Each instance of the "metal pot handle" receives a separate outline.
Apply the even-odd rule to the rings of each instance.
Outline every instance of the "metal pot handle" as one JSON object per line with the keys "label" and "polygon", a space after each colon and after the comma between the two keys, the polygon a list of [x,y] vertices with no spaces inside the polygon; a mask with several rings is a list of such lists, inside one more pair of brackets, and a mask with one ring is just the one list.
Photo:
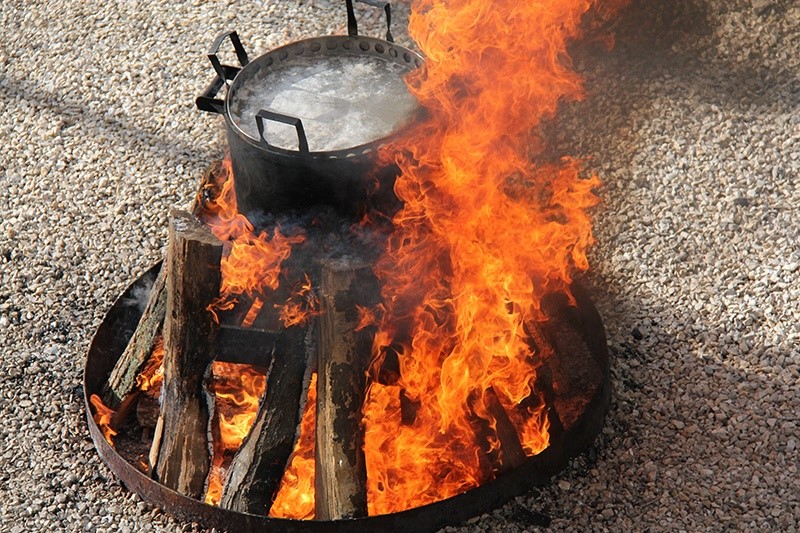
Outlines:
{"label": "metal pot handle", "polygon": [[234,31],[220,33],[215,39],[208,54],[208,57],[216,73],[216,75],[210,84],[206,87],[201,95],[197,97],[195,101],[196,105],[200,110],[219,114],[224,114],[224,104],[223,100],[216,98],[223,85],[234,79],[236,75],[241,69],[240,67],[221,64],[217,55],[222,43],[226,37],[229,37],[232,43],[238,59],[242,67],[246,65],[249,61],[246,53],[236,32]]}
{"label": "metal pot handle", "polygon": [[224,114],[224,101],[215,97],[224,84],[223,80],[219,76],[215,76],[211,83],[206,87],[201,95],[197,97],[195,101],[196,105],[199,110],[218,114]]}
{"label": "metal pot handle", "polygon": [[309,152],[309,147],[305,132],[300,118],[287,115],[264,109],[261,109],[255,116],[257,126],[261,142],[266,148],[272,148],[266,139],[264,133],[265,132],[264,119],[271,120],[290,125],[295,127],[297,133],[299,150],[301,152]]}
{"label": "metal pot handle", "polygon": [[236,31],[228,31],[220,34],[216,37],[207,56],[218,76],[227,84],[230,72],[238,72],[241,68],[227,65],[222,65],[217,55],[222,44],[226,37],[229,37],[241,66],[242,67],[246,66],[249,62],[247,54],[243,47]]}
{"label": "metal pot handle", "polygon": [[[375,7],[385,9],[387,25],[386,40],[393,43],[394,40],[390,30],[391,24],[391,7],[389,2],[381,0],[356,0],[356,1]],[[348,32],[348,35],[353,37],[358,36],[358,28],[353,6],[353,0],[346,0]]]}

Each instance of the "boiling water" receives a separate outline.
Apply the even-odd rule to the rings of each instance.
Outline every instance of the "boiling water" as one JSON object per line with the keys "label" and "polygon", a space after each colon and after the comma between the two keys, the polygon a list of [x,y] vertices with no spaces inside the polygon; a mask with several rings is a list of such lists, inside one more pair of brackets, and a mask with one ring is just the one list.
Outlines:
{"label": "boiling water", "polygon": [[[416,101],[409,93],[402,78],[407,69],[403,65],[368,56],[345,56],[297,57],[285,63],[262,69],[232,95],[230,105],[232,119],[250,138],[259,139],[255,118],[257,112],[263,109],[301,118],[311,151],[330,151],[350,148],[388,136],[411,116],[416,106]],[[265,119],[265,137],[270,144],[285,149],[298,150],[298,140],[295,127]]]}

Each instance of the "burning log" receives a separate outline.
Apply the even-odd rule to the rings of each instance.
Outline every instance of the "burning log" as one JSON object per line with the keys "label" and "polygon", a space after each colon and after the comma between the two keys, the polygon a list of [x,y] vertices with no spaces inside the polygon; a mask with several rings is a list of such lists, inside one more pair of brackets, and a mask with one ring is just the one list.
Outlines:
{"label": "burning log", "polygon": [[165,269],[162,267],[157,276],[150,291],[149,299],[135,331],[122,355],[114,367],[104,390],[104,403],[110,407],[118,410],[135,387],[136,376],[141,372],[154,348],[161,331],[166,310]]}
{"label": "burning log", "polygon": [[345,260],[323,262],[320,289],[320,315],[317,354],[318,375],[317,388],[315,495],[316,518],[324,521],[367,516],[366,473],[363,445],[364,440],[361,414],[365,391],[366,378],[374,332],[374,328],[360,328],[357,306],[369,308],[378,303],[380,288],[371,268],[361,263]]}
{"label": "burning log", "polygon": [[475,433],[475,442],[483,454],[480,458],[483,470],[501,474],[517,467],[524,463],[526,456],[517,431],[493,386],[490,386],[482,392],[474,391],[470,396],[470,404],[471,408],[470,419],[472,427]]}
{"label": "burning log", "polygon": [[160,439],[155,439],[149,456],[157,458],[152,470],[161,483],[185,495],[196,498],[201,497],[209,467],[207,432],[208,422],[208,408],[203,385],[204,374],[214,355],[211,349],[217,326],[207,307],[219,293],[222,243],[192,215],[186,212],[174,210],[170,214],[169,241],[167,257],[164,267],[166,282],[166,315],[164,323],[164,373],[161,410],[157,427],[160,431]]}
{"label": "burning log", "polygon": [[[220,503],[221,507],[237,511],[264,515],[271,505],[274,494],[278,488],[294,446],[302,409],[301,400],[307,385],[308,354],[312,353],[309,329],[293,326],[283,331],[278,337],[274,345],[265,393],[260,403],[255,422],[230,464]],[[271,344],[266,344],[264,357],[268,358]]]}
{"label": "burning log", "polygon": [[495,419],[495,429],[497,438],[500,444],[500,458],[499,456],[500,467],[497,473],[502,473],[513,469],[519,466],[526,460],[526,456],[518,434],[516,429],[513,425],[505,409],[501,403],[493,387],[489,387],[484,393],[484,398],[487,410]]}
{"label": "burning log", "polygon": [[[165,275],[165,268],[161,268],[151,288],[147,304],[136,328],[123,353],[115,365],[103,390],[103,400],[106,405],[121,412],[119,408],[129,394],[134,390],[136,383],[136,378],[143,369],[155,347],[162,330],[166,308]],[[202,199],[207,197],[209,189],[213,184],[216,176],[221,166],[220,162],[214,162],[206,171],[201,182],[198,192],[192,204],[191,211],[194,215],[198,215],[201,209]]]}

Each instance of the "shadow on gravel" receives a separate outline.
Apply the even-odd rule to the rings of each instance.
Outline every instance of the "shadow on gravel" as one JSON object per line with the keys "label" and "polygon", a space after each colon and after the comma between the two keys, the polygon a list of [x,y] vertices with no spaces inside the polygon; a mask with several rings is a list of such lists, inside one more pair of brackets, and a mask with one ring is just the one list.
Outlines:
{"label": "shadow on gravel", "polygon": [[[786,373],[775,374],[774,361],[792,357],[785,347],[738,344],[724,339],[769,325],[756,323],[746,328],[731,323],[730,327],[706,319],[691,308],[649,308],[623,294],[600,277],[591,274],[580,280],[599,306],[609,332],[612,378],[612,401],[603,432],[592,447],[575,461],[558,477],[589,485],[579,493],[587,510],[598,514],[598,530],[603,521],[598,512],[611,506],[623,513],[636,513],[638,524],[667,525],[672,529],[693,529],[694,520],[713,513],[723,530],[747,524],[780,532],[791,522],[800,483],[796,480],[786,487],[767,480],[781,479],[783,472],[794,465],[790,454],[782,455],[777,450],[793,450],[800,417],[791,404],[773,404],[771,398],[788,396],[800,377]],[[553,518],[555,528],[568,527],[572,518],[559,512],[557,488],[548,489],[557,503],[543,506]],[[680,501],[681,510],[663,523],[663,509]],[[759,364],[751,365],[754,353]],[[707,489],[715,486],[712,497]]]}
{"label": "shadow on gravel", "polygon": [[192,160],[199,161],[210,160],[210,148],[180,142],[176,137],[168,137],[164,134],[142,128],[133,118],[128,119],[109,116],[99,111],[92,110],[83,99],[78,99],[67,91],[60,92],[44,90],[34,82],[13,78],[7,74],[0,74],[0,99],[4,101],[24,99],[31,102],[33,106],[46,109],[55,115],[62,117],[69,126],[82,124],[94,135],[106,135],[120,145],[141,143],[149,147],[159,154],[171,156],[178,152],[186,155]]}
{"label": "shadow on gravel", "polygon": [[[623,12],[612,28],[616,38],[616,47],[606,59],[596,53],[590,53],[592,60],[613,61],[620,71],[627,69],[631,76],[652,79],[668,77],[681,82],[695,91],[699,100],[718,105],[732,104],[738,107],[774,105],[775,101],[795,105],[800,97],[800,74],[788,68],[776,70],[765,65],[765,58],[753,53],[744,58],[727,56],[713,36],[719,29],[720,14],[711,12],[704,0],[634,0]],[[792,0],[765,0],[757,6],[738,7],[741,12],[751,10],[760,18],[781,17],[791,6]],[[776,39],[781,47],[781,39],[792,37],[777,35]]]}
{"label": "shadow on gravel", "polygon": [[[790,405],[770,405],[769,397],[787,397],[786,389],[794,386],[799,376],[774,371],[786,348],[731,343],[729,336],[771,326],[765,323],[726,326],[690,308],[650,308],[619,287],[613,272],[593,272],[580,279],[598,305],[609,332],[613,388],[612,403],[604,431],[593,447],[560,476],[589,486],[578,494],[588,512],[598,514],[597,530],[605,527],[599,510],[614,508],[611,530],[620,528],[619,515],[636,515],[637,524],[693,530],[702,517],[715,516],[721,529],[753,527],[783,531],[797,501],[796,483],[788,487],[771,486],[764,479],[778,479],[791,462],[771,454],[776,450],[795,450],[794,431],[800,420]],[[620,182],[633,177],[623,163],[636,149],[637,122],[663,118],[652,98],[662,89],[667,98],[687,103],[687,107],[712,103],[727,115],[752,114],[768,107],[796,108],[800,98],[800,74],[788,68],[768,68],[760,56],[737,57],[722,46],[720,35],[730,38],[732,29],[716,26],[727,17],[710,14],[706,2],[687,0],[635,0],[614,27],[618,45],[611,51],[586,45],[575,49],[575,65],[587,78],[588,101],[565,106],[566,116],[546,126],[545,136],[554,141],[551,154],[573,153],[586,160],[610,161],[609,190],[622,196],[645,181]],[[780,17],[793,3],[789,1],[764,1],[759,9],[746,2],[733,2],[725,9],[755,12],[756,17]],[[558,488],[551,488],[543,509],[553,514],[555,529],[570,529],[570,517],[559,511],[573,506],[559,505]],[[600,122],[604,136],[572,136],[569,129]],[[619,216],[625,232],[648,232]],[[617,247],[614,235],[609,232],[599,240],[607,248]],[[666,519],[663,510],[675,504],[680,510]],[[619,208],[619,202],[611,199],[603,209]],[[668,142],[673,130],[664,129],[664,142]],[[527,501],[536,502],[540,493],[531,493]],[[591,91],[602,93],[593,103]],[[627,97],[615,100],[621,90]],[[752,43],[757,37],[742,35]]]}

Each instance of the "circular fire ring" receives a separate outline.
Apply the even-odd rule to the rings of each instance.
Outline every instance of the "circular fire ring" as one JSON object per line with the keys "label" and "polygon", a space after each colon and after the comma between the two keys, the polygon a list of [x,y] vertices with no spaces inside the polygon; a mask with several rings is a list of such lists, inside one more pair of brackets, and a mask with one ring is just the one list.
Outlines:
{"label": "circular fire ring", "polygon": [[[100,325],[89,348],[84,375],[84,395],[88,425],[95,446],[101,458],[126,487],[147,502],[180,519],[199,522],[207,527],[240,532],[271,531],[307,531],[330,532],[369,531],[434,531],[444,526],[456,524],[496,508],[533,487],[546,485],[551,477],[566,467],[569,460],[589,447],[601,430],[610,402],[610,371],[604,328],[599,314],[584,290],[575,284],[572,288],[577,306],[555,303],[555,319],[559,325],[557,331],[571,331],[573,337],[577,333],[584,343],[588,366],[595,366],[594,393],[585,401],[578,402],[580,412],[576,412],[572,401],[572,413],[568,415],[569,422],[552,429],[550,446],[539,454],[526,460],[520,467],[499,475],[493,480],[456,496],[427,505],[395,513],[355,519],[327,521],[282,519],[233,511],[209,505],[183,495],[160,484],[144,474],[119,454],[105,439],[93,418],[89,399],[92,394],[100,394],[104,384],[137,325],[141,312],[135,302],[134,294],[146,288],[161,267],[159,262],[133,283],[115,302]],[[586,377],[577,376],[577,382],[585,381]]]}

